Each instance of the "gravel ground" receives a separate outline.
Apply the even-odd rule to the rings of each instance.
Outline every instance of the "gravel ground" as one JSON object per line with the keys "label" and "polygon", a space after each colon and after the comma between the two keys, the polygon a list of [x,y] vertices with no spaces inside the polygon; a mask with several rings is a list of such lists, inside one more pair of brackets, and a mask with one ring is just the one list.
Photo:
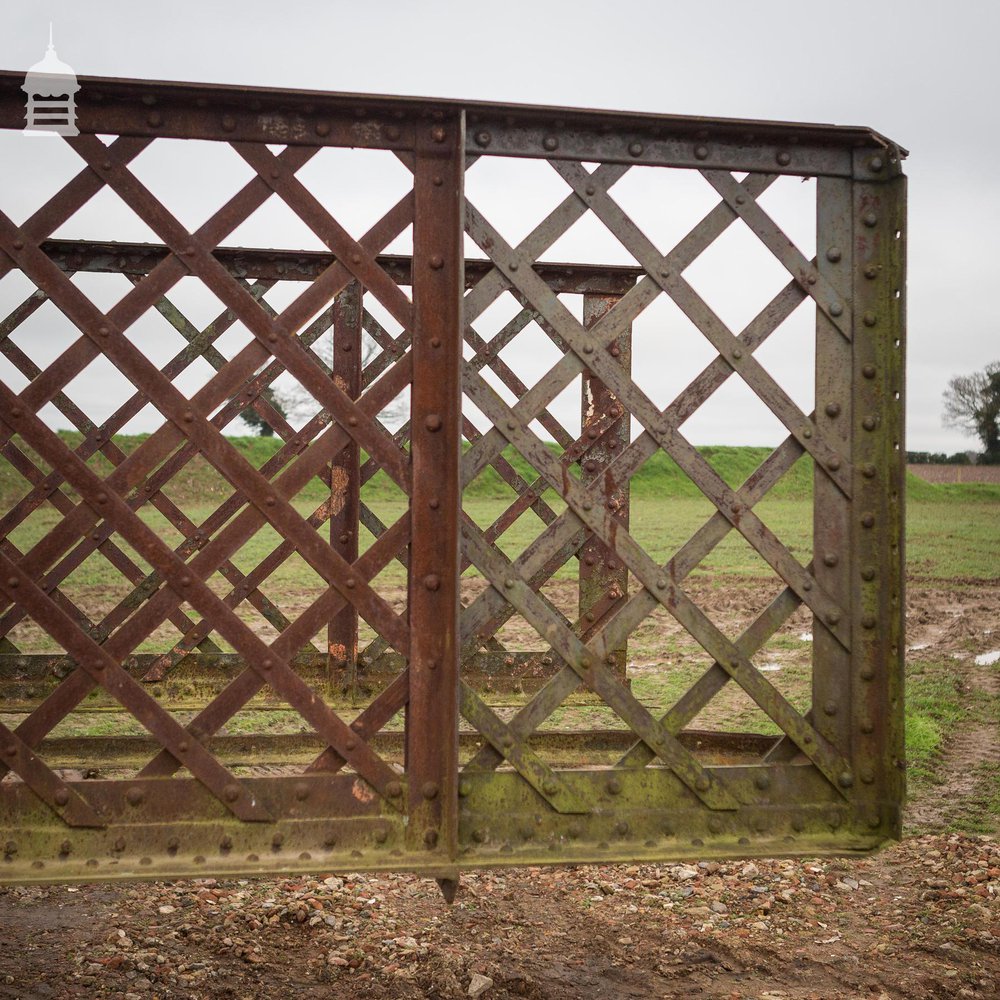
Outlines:
{"label": "gravel ground", "polygon": [[5,997],[242,998],[294,994],[306,998],[452,998],[699,997],[825,1000],[830,997],[1000,997],[1000,844],[993,838],[952,835],[911,838],[871,858],[558,868],[493,871],[464,875],[457,902],[448,908],[434,883],[406,875],[353,875],[325,878],[3,889],[0,898],[5,944],[0,961],[0,995]]}

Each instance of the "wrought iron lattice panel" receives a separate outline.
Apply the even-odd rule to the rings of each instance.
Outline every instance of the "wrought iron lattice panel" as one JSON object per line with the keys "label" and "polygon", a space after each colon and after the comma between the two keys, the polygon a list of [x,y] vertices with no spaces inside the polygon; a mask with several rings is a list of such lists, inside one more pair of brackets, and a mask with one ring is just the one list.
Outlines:
{"label": "wrought iron lattice panel", "polygon": [[[79,97],[79,137],[60,139],[77,159],[67,182],[24,219],[0,204],[0,279],[18,274],[28,290],[0,324],[0,449],[15,487],[0,516],[0,844],[0,879],[32,881],[401,867],[437,875],[450,890],[461,868],[499,864],[869,850],[898,833],[902,798],[904,152],[884,137],[859,129],[85,79]],[[685,433],[686,423],[735,384],[754,396],[784,437],[743,483],[728,483]],[[207,219],[189,227],[145,179],[149,151],[186,139],[231,153],[232,184]],[[783,275],[773,294],[743,327],[726,321],[701,288],[696,265],[738,231]],[[315,183],[326,151],[379,150],[406,178],[366,229],[347,223]],[[703,369],[667,400],[652,391],[641,325],[668,306],[710,353]],[[774,585],[736,627],[705,607],[701,581],[718,547],[739,544],[754,555]],[[664,244],[623,194],[633,179],[677,175],[693,175],[711,195],[701,219]],[[688,534],[649,532],[632,500],[644,467],[670,461],[704,501],[704,519]],[[796,311],[811,316],[812,409],[772,375],[764,345]],[[519,238],[476,177],[513,163],[528,164],[538,191],[559,192]],[[813,528],[806,552],[778,536],[762,503],[799,461],[813,469]],[[813,630],[806,702],[787,693],[763,660],[769,641],[801,619]],[[777,222],[768,193],[785,177],[815,180],[815,252],[802,250]],[[67,222],[102,197],[115,198],[156,240],[68,238]],[[668,625],[688,643],[681,660],[657,662],[660,704],[641,694],[629,655],[638,635],[665,640]],[[301,249],[245,249],[234,237],[264,207],[278,206],[308,239]],[[94,418],[81,387],[93,364],[110,366],[128,390],[107,417]],[[617,248],[614,262],[560,258],[575,225],[596,226]],[[256,465],[226,435],[249,412],[274,430],[274,448]],[[741,698],[766,725],[759,734],[701,725],[727,696]],[[20,77],[0,74],[0,128],[22,128]],[[196,468],[210,470],[220,488],[193,506],[177,485]],[[295,419],[275,404],[274,390],[292,380],[314,405]],[[58,321],[73,333],[47,355],[24,335]],[[121,430],[152,410],[157,429],[125,448]],[[653,366],[678,366],[678,348],[658,335]],[[171,355],[144,333],[154,317],[178,346]],[[216,309],[209,323],[191,314],[199,301]],[[493,483],[490,504],[475,502],[483,481]],[[310,585],[289,585],[293,563]],[[117,299],[94,283],[114,278]]]}

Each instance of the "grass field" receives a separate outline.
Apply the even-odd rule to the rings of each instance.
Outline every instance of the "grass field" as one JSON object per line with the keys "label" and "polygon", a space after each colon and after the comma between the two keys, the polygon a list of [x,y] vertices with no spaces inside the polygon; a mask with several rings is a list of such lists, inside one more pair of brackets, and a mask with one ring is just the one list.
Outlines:
{"label": "grass field", "polygon": [[[1000,585],[1000,486],[989,484],[936,484],[908,478],[907,558],[909,586],[959,600],[978,584]],[[950,732],[972,719],[1000,714],[1000,698],[979,691],[973,698],[963,695],[958,655],[978,652],[971,638],[942,657],[940,648],[912,651],[907,662],[907,738],[911,788],[918,789],[936,780],[936,763]],[[663,564],[713,513],[713,507],[664,455],[659,455],[640,470],[632,483],[631,534],[655,560]],[[735,635],[780,587],[772,571],[742,537],[732,532],[693,572],[685,585],[727,635]],[[663,709],[674,703],[710,663],[703,652],[661,609],[638,627],[629,644],[629,673],[633,692],[647,705]],[[803,564],[811,559],[812,489],[810,466],[799,461],[755,511]],[[774,671],[769,679],[803,712],[810,702],[811,619],[801,611],[761,651],[757,659]],[[61,585],[96,622],[132,588],[102,555],[92,554]],[[206,520],[229,493],[227,485],[200,459],[196,457],[165,491],[196,525]],[[319,575],[294,553],[272,575],[263,589],[293,619],[324,587]],[[772,722],[731,684],[693,724],[728,730],[778,731]],[[501,515],[514,495],[491,469],[470,485],[465,494],[465,512],[484,528]],[[702,452],[727,482],[737,487],[767,455],[767,449],[713,448]],[[364,487],[363,497],[384,524],[390,524],[406,512],[404,497],[381,473]],[[22,552],[28,552],[61,518],[50,504],[38,509],[10,532],[9,539]],[[232,720],[228,731],[288,731],[302,724],[292,712],[243,713]],[[64,729],[71,734],[101,735],[141,731],[133,721],[115,712],[102,712]],[[585,704],[570,704],[555,713],[547,725],[593,727],[615,723],[609,711]],[[231,560],[240,571],[249,572],[280,542],[277,533],[268,526],[257,532]],[[569,615],[574,614],[576,561],[569,560],[546,589],[546,596]],[[545,525],[529,511],[501,539],[500,546],[512,559],[539,534]],[[405,600],[405,568],[393,561],[375,581],[377,589],[400,608]],[[36,627],[23,622],[10,635],[23,652],[54,651],[50,640]],[[251,464],[261,466],[279,447],[275,439],[234,439]],[[0,462],[0,491],[5,509],[24,492],[24,479],[6,462]],[[515,618],[499,636],[510,648],[538,649],[541,641]],[[170,544],[179,545],[183,536],[162,514],[143,506],[141,518]],[[294,501],[302,515],[310,515],[324,499],[323,485],[315,479]],[[167,649],[178,633],[166,625],[147,638],[138,651]],[[266,639],[278,634],[246,603],[239,612]],[[551,490],[542,497],[557,515],[565,508]],[[139,437],[115,440],[126,454],[143,442]],[[517,454],[507,455],[527,480],[535,478]],[[144,573],[148,568],[117,535],[116,540]],[[983,806],[988,814],[1000,813],[999,792]],[[221,574],[209,581],[220,594],[231,589]],[[112,468],[103,458],[93,458],[90,464],[105,475]],[[472,569],[467,572],[473,592],[482,587]],[[365,530],[361,542],[364,549],[372,539]],[[79,436],[65,434],[68,444],[78,443]],[[364,627],[362,641],[374,634]]]}

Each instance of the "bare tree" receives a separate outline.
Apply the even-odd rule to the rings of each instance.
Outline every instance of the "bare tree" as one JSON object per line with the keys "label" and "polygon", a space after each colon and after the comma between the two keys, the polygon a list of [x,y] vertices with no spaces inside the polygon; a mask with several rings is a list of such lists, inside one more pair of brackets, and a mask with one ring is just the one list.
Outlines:
{"label": "bare tree", "polygon": [[985,464],[1000,464],[1000,360],[989,364],[981,371],[966,375],[952,377],[943,396],[944,409],[943,422],[946,426],[958,428],[976,435],[982,442],[985,449],[980,461]]}
{"label": "bare tree", "polygon": [[[301,426],[319,412],[321,405],[306,388],[296,381],[277,390],[275,396],[289,420],[295,426]],[[375,358],[379,349],[374,339],[365,331],[361,338],[361,362],[362,370]],[[333,349],[332,338],[326,337],[313,348],[328,372],[332,369]],[[378,415],[384,423],[391,424],[400,420],[405,410],[405,402],[401,399],[395,401]]]}

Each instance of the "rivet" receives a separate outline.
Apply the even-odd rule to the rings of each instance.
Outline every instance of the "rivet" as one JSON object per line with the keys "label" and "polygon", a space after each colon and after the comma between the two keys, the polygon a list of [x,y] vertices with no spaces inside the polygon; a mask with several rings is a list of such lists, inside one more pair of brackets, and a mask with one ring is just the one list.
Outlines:
{"label": "rivet", "polygon": [[167,851],[172,854],[177,852],[180,846],[178,837],[170,837],[167,842]]}
{"label": "rivet", "polygon": [[438,795],[439,789],[437,784],[431,780],[423,784],[421,790],[422,794],[425,799],[432,800]]}
{"label": "rivet", "polygon": [[875,578],[876,572],[874,568],[870,567],[865,567],[861,572],[861,576],[863,580],[870,582]]}
{"label": "rivet", "polygon": [[588,196],[592,196],[596,193],[596,189],[595,185],[591,184],[587,184],[585,188],[585,192]]}
{"label": "rivet", "polygon": [[870,784],[874,782],[875,776],[874,769],[870,766],[865,766],[859,770],[859,775],[863,783]]}
{"label": "rivet", "polygon": [[20,580],[16,577],[12,576],[7,579],[7,587],[10,589],[16,589],[19,585]]}
{"label": "rivet", "polygon": [[878,268],[874,265],[868,265],[864,270],[864,275],[866,279],[871,280],[875,279],[878,275]]}
{"label": "rivet", "polygon": [[865,226],[869,228],[872,228],[876,226],[878,222],[878,215],[873,211],[868,211],[863,215],[862,220]]}
{"label": "rivet", "polygon": [[10,757],[16,757],[18,750],[17,744],[12,743],[5,746],[5,754]]}
{"label": "rivet", "polygon": [[865,312],[863,316],[863,322],[865,326],[870,327],[874,327],[877,322],[877,318],[874,313],[869,312]]}
{"label": "rivet", "polygon": [[429,432],[437,432],[442,428],[443,424],[441,416],[437,414],[430,414],[425,418],[424,425]]}
{"label": "rivet", "polygon": [[486,131],[478,131],[475,136],[475,141],[480,147],[485,148],[489,146],[492,138],[490,132]]}
{"label": "rivet", "polygon": [[590,355],[594,353],[594,348],[593,344],[588,343],[583,345],[582,352],[587,355]]}
{"label": "rivet", "polygon": [[219,843],[219,849],[223,852],[227,852],[231,850],[233,846],[233,841],[231,835],[223,835]]}
{"label": "rivet", "polygon": [[853,785],[854,781],[853,777],[850,773],[845,771],[839,775],[838,782],[842,788],[849,788]]}
{"label": "rivet", "polygon": [[435,336],[431,338],[430,343],[431,347],[436,349],[441,347],[441,339]]}
{"label": "rivet", "polygon": [[782,166],[786,166],[790,164],[791,158],[790,154],[786,151],[781,151],[777,153],[776,158],[777,163]]}
{"label": "rivet", "polygon": [[838,709],[838,705],[832,701],[827,701],[824,706],[824,713],[829,716],[836,716]]}
{"label": "rivet", "polygon": [[64,839],[60,845],[59,852],[61,856],[66,856],[70,854],[72,850],[72,845],[70,840]]}
{"label": "rivet", "polygon": [[472,839],[478,843],[483,843],[487,839],[487,835],[486,831],[480,828],[472,830]]}
{"label": "rivet", "polygon": [[874,379],[876,375],[876,368],[874,364],[869,363],[862,366],[862,373],[865,378],[870,379]]}
{"label": "rivet", "polygon": [[805,427],[802,432],[802,436],[807,439],[811,439],[813,435],[813,430],[809,427]]}
{"label": "rivet", "polygon": [[589,500],[584,500],[581,506],[583,510],[588,512],[593,509],[593,503]]}
{"label": "rivet", "polygon": [[107,494],[104,492],[99,492],[96,496],[96,500],[98,504],[103,504],[107,502],[108,498]]}
{"label": "rivet", "polygon": [[511,261],[508,266],[510,271],[515,272],[517,271],[519,266],[517,261]]}
{"label": "rivet", "polygon": [[438,841],[439,835],[437,829],[426,829],[424,836],[424,843],[429,848],[435,847]]}
{"label": "rivet", "polygon": [[271,842],[272,848],[277,851],[281,848],[284,842],[284,833],[278,832],[273,835]]}
{"label": "rivet", "polygon": [[546,795],[553,796],[559,793],[559,786],[555,781],[550,779],[544,782],[543,786],[543,790]]}
{"label": "rivet", "polygon": [[125,850],[126,846],[126,840],[122,837],[118,837],[114,842],[113,846],[116,851],[121,852]]}
{"label": "rivet", "polygon": [[807,592],[812,590],[812,579],[805,579],[802,584],[802,589]]}
{"label": "rivet", "polygon": [[830,316],[838,317],[842,315],[843,311],[843,307],[841,303],[835,301],[830,304],[829,309]]}
{"label": "rivet", "polygon": [[186,753],[189,748],[189,743],[185,740],[181,740],[177,745],[177,749],[179,753]]}
{"label": "rivet", "polygon": [[67,789],[63,787],[56,789],[53,798],[57,806],[65,806],[69,800],[69,793]]}
{"label": "rivet", "polygon": [[841,618],[840,614],[837,610],[832,610],[824,617],[828,625],[835,626],[838,624]]}
{"label": "rivet", "polygon": [[703,145],[699,145],[695,147],[694,152],[695,158],[699,160],[704,160],[709,156],[709,151],[707,147]]}
{"label": "rivet", "polygon": [[874,679],[875,674],[874,670],[871,666],[863,667],[860,672],[860,677],[866,681],[870,681]]}
{"label": "rivet", "polygon": [[811,273],[806,276],[806,283],[810,286],[814,286],[817,282],[817,276],[815,273]]}
{"label": "rivet", "polygon": [[432,182],[433,186],[437,187],[441,187],[443,184],[443,177],[440,175],[434,175],[432,178]]}
{"label": "rivet", "polygon": [[504,587],[507,589],[512,589],[515,585],[515,580],[509,577],[504,580]]}
{"label": "rivet", "polygon": [[835,402],[831,402],[826,405],[825,410],[826,415],[831,418],[835,418],[841,413],[841,407],[839,403]]}
{"label": "rivet", "polygon": [[621,783],[619,779],[615,778],[612,778],[607,781],[606,788],[609,794],[616,795],[621,792]]}
{"label": "rivet", "polygon": [[330,134],[330,125],[326,122],[317,122],[315,126],[315,131],[318,136],[324,137]]}
{"label": "rivet", "polygon": [[625,821],[619,821],[615,827],[615,832],[620,836],[626,836],[630,830],[629,824]]}
{"label": "rivet", "polygon": [[837,565],[839,560],[838,555],[835,553],[830,552],[825,554],[823,558],[824,564],[829,567],[833,567]]}
{"label": "rivet", "polygon": [[738,360],[742,358],[743,354],[742,349],[737,348],[732,351],[732,359]]}
{"label": "rivet", "polygon": [[351,262],[356,265],[361,264],[361,256],[358,252],[353,252],[350,256]]}
{"label": "rivet", "polygon": [[884,166],[884,162],[881,156],[873,156],[869,161],[869,168],[871,171],[876,173],[881,171]]}
{"label": "rivet", "polygon": [[643,152],[644,148],[641,142],[633,142],[629,145],[628,150],[631,156],[636,157],[640,156]]}
{"label": "rivet", "polygon": [[862,423],[863,428],[867,431],[873,431],[875,428],[877,423],[875,417],[871,415],[868,415],[863,418]]}
{"label": "rivet", "polygon": [[444,263],[443,258],[439,255],[432,255],[429,260],[429,265],[432,269],[437,270],[442,268]]}
{"label": "rivet", "polygon": [[234,130],[236,126],[235,119],[229,115],[222,116],[221,124],[224,131],[230,132]]}
{"label": "rivet", "polygon": [[755,786],[760,790],[766,790],[770,787],[771,781],[770,777],[766,774],[758,774],[755,779]]}
{"label": "rivet", "polygon": [[144,793],[142,789],[138,787],[130,787],[126,793],[126,799],[129,804],[133,806],[138,806],[144,801]]}
{"label": "rivet", "polygon": [[444,128],[440,126],[433,126],[430,131],[430,138],[436,143],[443,143],[446,137],[446,132]]}
{"label": "rivet", "polygon": [[553,151],[557,149],[559,144],[558,139],[553,136],[546,136],[543,140],[543,148],[548,151]]}
{"label": "rivet", "polygon": [[14,406],[10,412],[11,416],[18,418],[22,416],[23,410],[19,406]]}
{"label": "rivet", "polygon": [[871,629],[875,627],[877,623],[875,616],[869,614],[862,617],[861,622],[862,628]]}
{"label": "rivet", "polygon": [[440,508],[440,501],[437,497],[429,499],[428,503],[429,509],[436,510]]}
{"label": "rivet", "polygon": [[666,589],[668,584],[666,578],[657,578],[655,585],[657,589],[662,590]]}
{"label": "rivet", "polygon": [[826,253],[827,260],[833,263],[839,262],[842,258],[842,252],[840,248],[836,246],[830,246]]}
{"label": "rivet", "polygon": [[398,126],[390,125],[385,129],[386,138],[390,141],[394,142],[399,140],[401,132]]}
{"label": "rivet", "polygon": [[695,786],[698,791],[707,792],[711,786],[711,782],[708,776],[703,774],[704,775],[699,776]]}
{"label": "rivet", "polygon": [[399,797],[402,793],[402,787],[400,782],[396,781],[391,781],[386,784],[385,789],[386,795],[392,798]]}
{"label": "rivet", "polygon": [[20,250],[24,248],[24,242],[19,239],[14,240],[12,245],[15,250]]}
{"label": "rivet", "polygon": [[874,464],[870,463],[866,463],[862,466],[861,470],[863,477],[870,479],[874,478],[877,474],[877,470]]}
{"label": "rivet", "polygon": [[109,160],[104,160],[101,165],[103,170],[110,171],[113,167],[113,163]]}
{"label": "rivet", "polygon": [[861,521],[862,526],[866,528],[872,528],[875,523],[875,519],[873,513],[867,513],[862,516]]}
{"label": "rivet", "polygon": [[440,577],[436,574],[429,574],[424,577],[423,582],[425,589],[432,592],[439,590],[441,583]]}

